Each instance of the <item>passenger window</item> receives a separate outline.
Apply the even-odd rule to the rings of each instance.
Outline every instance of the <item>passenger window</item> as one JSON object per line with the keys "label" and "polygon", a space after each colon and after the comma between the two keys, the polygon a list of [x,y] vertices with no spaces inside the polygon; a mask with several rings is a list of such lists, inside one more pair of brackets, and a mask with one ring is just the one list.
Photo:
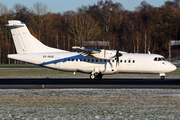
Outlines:
{"label": "passenger window", "polygon": [[111,61],[114,62],[114,60]]}
{"label": "passenger window", "polygon": [[132,60],[128,60],[129,64],[131,61]]}
{"label": "passenger window", "polygon": [[82,61],[82,59],[79,60]]}
{"label": "passenger window", "polygon": [[100,62],[102,62],[102,59],[100,59]]}
{"label": "passenger window", "polygon": [[94,59],[92,59],[92,62],[94,62]]}
{"label": "passenger window", "polygon": [[110,62],[110,60],[107,61]]}
{"label": "passenger window", "polygon": [[122,60],[119,61],[122,63]]}
{"label": "passenger window", "polygon": [[71,60],[74,61],[74,59]]}
{"label": "passenger window", "polygon": [[90,62],[90,59],[88,59],[88,62]]}
{"label": "passenger window", "polygon": [[133,63],[135,63],[135,60],[133,60]]}
{"label": "passenger window", "polygon": [[96,59],[96,62],[98,62],[98,59]]}
{"label": "passenger window", "polygon": [[70,61],[70,59],[67,60]]}
{"label": "passenger window", "polygon": [[86,59],[84,59],[84,62],[86,62]]}
{"label": "passenger window", "polygon": [[124,63],[126,63],[126,60],[124,60]]}
{"label": "passenger window", "polygon": [[103,61],[106,62],[106,60]]}
{"label": "passenger window", "polygon": [[75,60],[78,61],[78,59]]}

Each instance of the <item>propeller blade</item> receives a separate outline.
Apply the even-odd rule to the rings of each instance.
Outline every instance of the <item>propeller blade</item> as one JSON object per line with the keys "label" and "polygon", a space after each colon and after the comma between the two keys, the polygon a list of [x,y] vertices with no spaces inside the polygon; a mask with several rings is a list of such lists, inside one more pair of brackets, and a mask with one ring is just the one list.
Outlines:
{"label": "propeller blade", "polygon": [[120,56],[119,51],[119,47],[117,51],[116,52],[116,56],[115,54],[116,60],[116,68],[118,64],[119,66],[119,54]]}
{"label": "propeller blade", "polygon": [[123,55],[120,53],[119,52],[119,47],[118,49],[115,56],[116,62],[116,66],[119,65],[119,57]]}

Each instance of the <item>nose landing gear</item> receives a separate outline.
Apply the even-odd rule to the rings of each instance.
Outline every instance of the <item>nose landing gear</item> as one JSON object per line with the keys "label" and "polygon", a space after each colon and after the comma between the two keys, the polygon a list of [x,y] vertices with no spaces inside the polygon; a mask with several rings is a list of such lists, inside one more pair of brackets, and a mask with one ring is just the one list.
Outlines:
{"label": "nose landing gear", "polygon": [[165,76],[161,76],[161,80],[164,80],[165,78]]}
{"label": "nose landing gear", "polygon": [[165,73],[160,73],[160,77],[162,81],[163,80],[165,79]]}

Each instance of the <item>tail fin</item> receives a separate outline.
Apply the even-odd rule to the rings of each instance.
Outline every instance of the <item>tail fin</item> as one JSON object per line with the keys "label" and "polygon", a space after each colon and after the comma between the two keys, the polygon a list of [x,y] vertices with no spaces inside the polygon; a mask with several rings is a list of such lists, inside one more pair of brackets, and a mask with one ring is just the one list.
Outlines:
{"label": "tail fin", "polygon": [[57,49],[49,47],[43,44],[33,36],[32,36],[27,27],[23,22],[16,20],[9,20],[8,23],[10,23],[6,26],[10,26],[11,32],[13,39],[16,49],[16,50],[18,54],[33,53],[52,52],[66,52],[63,50]]}

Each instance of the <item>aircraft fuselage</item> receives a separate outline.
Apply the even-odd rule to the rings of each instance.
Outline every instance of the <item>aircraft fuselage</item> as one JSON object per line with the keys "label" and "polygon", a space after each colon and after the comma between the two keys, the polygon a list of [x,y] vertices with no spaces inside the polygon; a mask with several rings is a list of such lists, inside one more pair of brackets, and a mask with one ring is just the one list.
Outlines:
{"label": "aircraft fuselage", "polygon": [[103,74],[124,73],[124,72],[131,73],[166,73],[174,71],[176,68],[173,64],[167,61],[162,60],[158,61],[153,59],[158,58],[164,58],[160,55],[156,54],[142,54],[124,53],[122,54],[124,55],[119,58],[119,62],[114,59],[108,60],[110,59],[102,59],[96,58],[89,56],[84,56],[79,54],[75,52],[58,52],[54,53],[38,53],[18,54],[12,54],[7,56],[10,58],[19,60],[24,61],[38,65],[47,67],[60,70],[67,71],[90,73],[93,71],[100,72]]}

